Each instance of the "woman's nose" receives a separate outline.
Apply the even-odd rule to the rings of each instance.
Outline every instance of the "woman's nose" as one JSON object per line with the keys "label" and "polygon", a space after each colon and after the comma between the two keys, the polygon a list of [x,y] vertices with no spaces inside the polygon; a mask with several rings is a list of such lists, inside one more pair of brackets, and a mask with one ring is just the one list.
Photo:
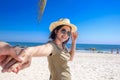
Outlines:
{"label": "woman's nose", "polygon": [[66,33],[62,35],[65,37],[68,37],[68,34]]}

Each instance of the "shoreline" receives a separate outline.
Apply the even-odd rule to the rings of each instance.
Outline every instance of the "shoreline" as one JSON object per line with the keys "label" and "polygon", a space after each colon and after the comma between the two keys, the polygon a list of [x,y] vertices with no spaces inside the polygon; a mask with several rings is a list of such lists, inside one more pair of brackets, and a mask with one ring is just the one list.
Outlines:
{"label": "shoreline", "polygon": [[[120,45],[106,44],[78,44],[77,42],[76,46],[76,50],[81,50],[92,51],[96,52],[95,51],[100,53],[109,52],[116,53],[117,49],[118,49],[119,54],[120,52]],[[14,46],[17,46],[15,45],[23,47],[34,46],[41,45],[45,43],[39,42],[7,42]],[[68,43],[67,45],[68,49],[70,48],[71,44]]]}
{"label": "shoreline", "polygon": [[113,52],[105,50],[98,50],[94,51],[90,50],[76,50],[77,53],[97,53],[108,54],[120,54],[120,52],[118,53],[116,52],[118,51],[113,51]]}

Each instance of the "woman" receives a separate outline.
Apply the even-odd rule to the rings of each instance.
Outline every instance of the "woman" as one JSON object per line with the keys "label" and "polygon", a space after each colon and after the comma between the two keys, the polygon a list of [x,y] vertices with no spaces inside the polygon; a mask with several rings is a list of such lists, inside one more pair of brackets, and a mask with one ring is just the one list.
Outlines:
{"label": "woman", "polygon": [[[49,38],[51,39],[50,41],[45,44],[40,46],[30,47],[26,48],[19,56],[23,59],[23,62],[17,62],[17,63],[13,62],[16,60],[9,61],[11,62],[7,61],[9,63],[4,64],[5,66],[3,68],[3,73],[4,71],[8,71],[11,72],[9,71],[18,72],[20,70],[25,68],[29,66],[31,61],[31,57],[46,56],[48,57],[49,68],[50,72],[50,80],[71,80],[71,75],[69,67],[67,63],[69,62],[67,61],[72,61],[75,53],[76,43],[77,36],[78,36],[76,32],[74,32],[78,29],[77,28],[76,26],[70,23],[69,19],[59,19],[61,20],[51,23],[50,28],[51,33]],[[70,53],[67,49],[66,46],[65,46],[69,39],[70,39],[70,35],[72,39],[72,45],[70,51]],[[12,65],[13,63],[15,64],[13,65]]]}

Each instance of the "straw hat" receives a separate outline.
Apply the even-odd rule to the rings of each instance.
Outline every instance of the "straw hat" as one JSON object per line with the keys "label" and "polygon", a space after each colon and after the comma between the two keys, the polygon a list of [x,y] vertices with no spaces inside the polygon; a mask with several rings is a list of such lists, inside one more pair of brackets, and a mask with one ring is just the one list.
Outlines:
{"label": "straw hat", "polygon": [[60,19],[57,21],[51,23],[49,28],[50,30],[51,31],[57,27],[57,26],[62,25],[66,25],[71,26],[72,30],[72,32],[74,32],[78,29],[77,28],[74,24],[71,24],[69,19],[65,18],[61,18],[63,19]]}

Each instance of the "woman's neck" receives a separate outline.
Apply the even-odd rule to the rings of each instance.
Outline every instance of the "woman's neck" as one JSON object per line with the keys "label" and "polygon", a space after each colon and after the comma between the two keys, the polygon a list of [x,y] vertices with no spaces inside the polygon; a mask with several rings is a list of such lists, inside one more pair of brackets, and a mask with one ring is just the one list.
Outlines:
{"label": "woman's neck", "polygon": [[62,45],[62,42],[60,40],[56,39],[53,41],[58,45]]}
{"label": "woman's neck", "polygon": [[62,42],[56,39],[54,41],[57,46],[62,49],[64,49]]}

